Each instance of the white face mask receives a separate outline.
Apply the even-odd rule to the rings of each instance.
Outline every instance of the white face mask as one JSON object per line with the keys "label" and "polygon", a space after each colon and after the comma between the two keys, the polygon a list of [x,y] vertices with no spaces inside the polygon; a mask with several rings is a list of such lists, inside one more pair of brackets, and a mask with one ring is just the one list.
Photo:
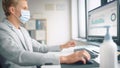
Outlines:
{"label": "white face mask", "polygon": [[29,21],[30,17],[30,11],[28,10],[21,10],[21,15],[19,19],[20,19],[20,22],[24,24],[28,22],[26,21]]}

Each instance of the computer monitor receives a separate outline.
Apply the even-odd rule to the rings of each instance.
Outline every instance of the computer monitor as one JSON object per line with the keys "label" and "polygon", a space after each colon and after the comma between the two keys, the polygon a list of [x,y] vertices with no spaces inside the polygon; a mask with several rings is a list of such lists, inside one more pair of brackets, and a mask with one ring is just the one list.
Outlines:
{"label": "computer monitor", "polygon": [[88,42],[92,42],[95,43],[93,42],[97,43],[95,42],[102,43],[104,38],[104,37],[106,33],[106,28],[103,27],[105,26],[109,26],[107,25],[111,26],[110,29],[110,33],[112,36],[114,41],[118,44],[119,44],[120,32],[119,15],[120,17],[119,12],[119,8],[118,1],[110,1],[112,2],[108,3],[107,4],[96,8],[88,12],[88,16],[87,27],[87,38]]}

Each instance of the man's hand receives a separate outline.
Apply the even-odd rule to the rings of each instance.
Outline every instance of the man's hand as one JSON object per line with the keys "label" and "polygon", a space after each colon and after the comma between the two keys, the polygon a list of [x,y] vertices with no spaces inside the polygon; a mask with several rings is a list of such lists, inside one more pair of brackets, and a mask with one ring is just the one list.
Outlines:
{"label": "man's hand", "polygon": [[66,56],[61,56],[60,59],[60,63],[63,63],[70,64],[80,61],[78,62],[83,62],[83,64],[86,64],[87,61],[90,60],[90,55],[87,51],[83,50],[82,51],[78,51],[70,55]]}
{"label": "man's hand", "polygon": [[75,41],[70,41],[60,46],[61,50],[65,48],[73,47],[77,44],[76,43]]}

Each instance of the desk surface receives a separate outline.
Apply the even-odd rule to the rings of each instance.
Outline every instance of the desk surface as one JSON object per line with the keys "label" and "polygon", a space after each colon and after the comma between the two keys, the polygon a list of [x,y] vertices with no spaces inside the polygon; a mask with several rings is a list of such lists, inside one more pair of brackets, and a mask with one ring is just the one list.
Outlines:
{"label": "desk surface", "polygon": [[92,60],[93,64],[85,64],[87,65],[77,63],[73,64],[61,64],[61,68],[88,68],[99,67],[99,63],[97,63],[97,62]]}
{"label": "desk surface", "polygon": [[[45,65],[47,66],[43,66],[40,68],[62,68],[61,65]],[[119,62],[118,67],[120,67],[120,63]],[[98,67],[91,67],[94,68],[100,68]],[[70,68],[69,66],[68,68]],[[66,66],[66,68],[67,68],[67,67]],[[89,68],[90,68],[90,67],[89,66]]]}
{"label": "desk surface", "polygon": [[[68,48],[70,49],[66,49],[61,52],[54,52],[55,54],[64,55],[68,55],[72,53],[73,53],[73,48]],[[61,65],[44,65],[40,68],[62,68]],[[100,56],[95,59],[94,59],[97,63],[101,63],[99,62],[100,60]],[[120,63],[118,63],[118,67],[120,67]],[[98,67],[91,67],[94,68],[100,68]],[[51,53],[51,52],[50,51],[50,53]],[[52,51],[52,53],[53,53],[53,52]],[[120,52],[119,53],[120,55]]]}

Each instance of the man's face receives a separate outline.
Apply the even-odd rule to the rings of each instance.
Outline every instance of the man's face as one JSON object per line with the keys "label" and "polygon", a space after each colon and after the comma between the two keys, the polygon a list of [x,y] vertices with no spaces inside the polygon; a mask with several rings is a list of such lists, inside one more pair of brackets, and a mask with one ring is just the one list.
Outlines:
{"label": "man's face", "polygon": [[15,15],[18,17],[20,17],[21,13],[21,10],[28,10],[28,5],[26,0],[19,0],[19,3],[18,4],[15,8]]}

